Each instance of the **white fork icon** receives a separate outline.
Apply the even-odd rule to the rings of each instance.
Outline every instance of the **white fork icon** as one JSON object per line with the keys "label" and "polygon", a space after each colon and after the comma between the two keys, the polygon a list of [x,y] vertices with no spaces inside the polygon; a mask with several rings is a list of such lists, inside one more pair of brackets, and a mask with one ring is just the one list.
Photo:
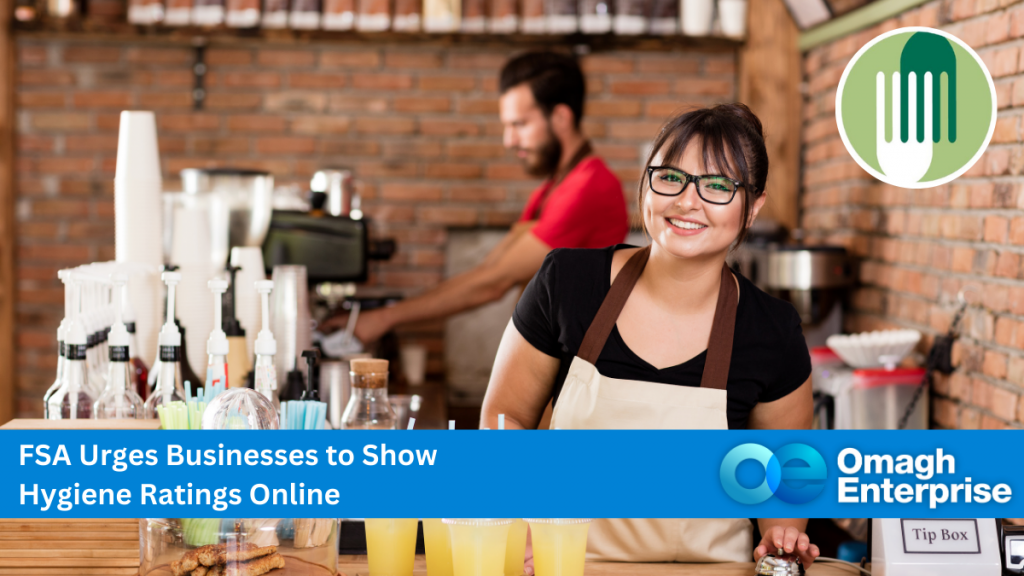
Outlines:
{"label": "white fork icon", "polygon": [[900,136],[901,131],[900,72],[894,72],[892,76],[892,142],[885,141],[885,74],[879,71],[876,77],[876,148],[877,158],[882,171],[894,184],[906,186],[919,182],[929,169],[933,154],[932,72],[925,73],[924,90],[924,141],[917,142],[917,80],[915,72],[910,72],[908,84],[909,88],[908,101],[908,142],[902,142]]}

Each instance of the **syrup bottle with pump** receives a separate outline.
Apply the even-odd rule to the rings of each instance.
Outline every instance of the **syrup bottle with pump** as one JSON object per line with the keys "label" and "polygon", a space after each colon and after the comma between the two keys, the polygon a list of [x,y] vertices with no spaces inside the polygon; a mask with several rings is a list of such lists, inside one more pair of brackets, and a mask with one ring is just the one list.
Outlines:
{"label": "syrup bottle with pump", "polygon": [[107,383],[103,393],[96,401],[92,414],[94,418],[117,419],[132,419],[141,418],[144,413],[144,402],[135,391],[131,381],[130,348],[131,337],[123,320],[124,289],[127,282],[127,275],[118,275],[113,278],[115,290],[114,303],[114,320],[107,338],[109,345],[109,359]]}
{"label": "syrup bottle with pump", "polygon": [[228,369],[229,375],[228,384],[230,388],[246,387],[246,377],[252,369],[251,361],[246,338],[246,333],[236,317],[236,299],[237,293],[236,278],[237,272],[242,268],[229,266],[227,269],[231,279],[231,284],[224,298],[223,315],[224,313],[223,330],[227,338],[229,347],[228,358]]}
{"label": "syrup bottle with pump", "polygon": [[65,336],[65,361],[61,387],[48,399],[47,418],[52,420],[69,419],[90,419],[93,399],[87,392],[88,374],[86,364],[86,356],[88,345],[88,338],[85,327],[81,320],[81,311],[82,299],[80,282],[73,277],[69,277],[72,296],[71,318]]}
{"label": "syrup bottle with pump", "polygon": [[269,328],[269,296],[275,284],[272,280],[255,281],[255,286],[261,297],[262,321],[262,327],[257,336],[254,347],[256,355],[254,383],[254,388],[273,403],[276,409],[280,411],[280,402],[277,391],[276,370],[274,363],[274,357],[276,353],[276,341]]}
{"label": "syrup bottle with pump", "polygon": [[218,385],[226,389],[229,377],[229,367],[227,361],[229,350],[229,342],[223,329],[221,320],[222,312],[221,306],[224,294],[228,288],[228,282],[224,280],[209,280],[208,286],[214,296],[214,328],[211,332],[207,344],[208,362],[205,385],[208,392]]}
{"label": "syrup bottle with pump", "polygon": [[181,281],[181,274],[177,272],[164,272],[161,276],[167,287],[167,319],[158,336],[159,364],[159,370],[156,377],[156,385],[145,404],[146,418],[154,419],[158,418],[157,407],[177,401],[184,401],[184,390],[181,377],[180,365],[181,355],[181,334],[174,321],[175,286]]}
{"label": "syrup bottle with pump", "polygon": [[70,322],[70,318],[72,305],[72,292],[69,283],[69,270],[59,270],[58,277],[65,286],[65,301],[64,316],[61,321],[57,330],[58,350],[58,361],[56,378],[54,382],[44,395],[43,399],[44,409],[44,418],[49,419],[49,399],[60,388],[63,383],[63,377],[66,359],[65,342],[67,329]]}

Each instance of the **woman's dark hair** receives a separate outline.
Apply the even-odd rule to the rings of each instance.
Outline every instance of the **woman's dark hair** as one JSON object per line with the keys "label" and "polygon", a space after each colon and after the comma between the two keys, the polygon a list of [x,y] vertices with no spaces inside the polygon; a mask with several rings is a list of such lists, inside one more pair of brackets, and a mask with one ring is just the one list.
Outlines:
{"label": "woman's dark hair", "polygon": [[501,94],[524,83],[528,84],[535,100],[546,116],[549,116],[556,105],[561,104],[567,105],[573,113],[575,125],[578,129],[582,117],[586,87],[584,75],[577,61],[571,56],[549,52],[528,52],[512,59],[505,64],[500,73],[499,85]]}
{"label": "woman's dark hair", "polygon": [[655,140],[640,181],[638,197],[641,215],[643,211],[644,195],[648,184],[647,169],[660,151],[666,162],[680,157],[692,140],[697,139],[702,147],[702,158],[704,166],[713,165],[730,177],[743,183],[740,196],[743,208],[740,233],[735,244],[739,245],[745,239],[750,219],[750,207],[764,192],[768,173],[769,163],[761,121],[747,106],[741,103],[730,103],[692,110],[676,117],[665,124]]}

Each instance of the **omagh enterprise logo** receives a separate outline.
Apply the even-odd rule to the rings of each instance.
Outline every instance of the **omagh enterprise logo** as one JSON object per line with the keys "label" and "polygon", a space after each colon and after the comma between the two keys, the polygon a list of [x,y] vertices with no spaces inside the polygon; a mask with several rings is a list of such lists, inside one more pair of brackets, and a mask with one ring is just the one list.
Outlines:
{"label": "omagh enterprise logo", "polygon": [[[723,488],[730,497],[741,504],[760,504],[775,496],[786,503],[795,504],[807,503],[815,498],[824,490],[827,473],[825,461],[818,451],[804,444],[794,443],[788,444],[773,452],[760,444],[748,443],[736,447],[726,454],[720,468],[720,480]],[[763,471],[763,481],[756,483]]]}
{"label": "omagh enterprise logo", "polygon": [[996,95],[991,75],[976,52],[960,39],[944,31],[930,28],[908,27],[887,32],[875,38],[854,55],[842,75],[836,97],[836,120],[844,144],[856,162],[873,176],[891,185],[907,188],[926,188],[946,183],[963,174],[980,158],[991,138],[996,124]]}

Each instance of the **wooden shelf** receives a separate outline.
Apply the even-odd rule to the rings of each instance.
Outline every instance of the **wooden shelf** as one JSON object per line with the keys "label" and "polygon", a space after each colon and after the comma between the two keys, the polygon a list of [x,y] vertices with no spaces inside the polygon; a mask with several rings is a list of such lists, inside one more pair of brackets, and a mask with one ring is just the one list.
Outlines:
{"label": "wooden shelf", "polygon": [[722,37],[657,36],[646,35],[624,36],[611,34],[595,35],[578,34],[564,35],[489,34],[438,34],[390,32],[366,33],[353,31],[240,29],[224,27],[192,27],[138,26],[125,23],[98,22],[85,20],[63,22],[15,23],[15,37],[78,38],[150,41],[168,43],[197,44],[235,44],[254,43],[301,44],[316,42],[406,44],[436,44],[452,46],[570,46],[583,47],[584,52],[617,49],[660,51],[676,49],[733,49],[744,44],[741,40]]}

